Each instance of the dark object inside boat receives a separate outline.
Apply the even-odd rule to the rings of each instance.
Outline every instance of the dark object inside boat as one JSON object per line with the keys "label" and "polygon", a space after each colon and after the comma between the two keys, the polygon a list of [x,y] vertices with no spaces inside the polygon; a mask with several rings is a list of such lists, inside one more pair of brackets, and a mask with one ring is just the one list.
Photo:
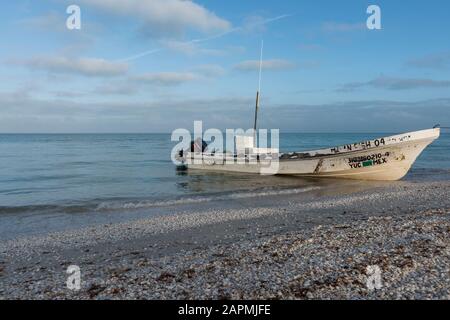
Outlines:
{"label": "dark object inside boat", "polygon": [[191,142],[191,146],[190,151],[193,152],[202,152],[202,153],[206,151],[208,146],[208,144],[202,139],[200,138],[196,140]]}
{"label": "dark object inside boat", "polygon": [[178,152],[178,156],[181,160],[184,156],[186,152],[187,154],[189,151],[193,153],[203,153],[207,150],[208,144],[203,140],[199,138],[200,139],[194,140],[196,141],[191,141],[190,149],[184,150],[179,150]]}

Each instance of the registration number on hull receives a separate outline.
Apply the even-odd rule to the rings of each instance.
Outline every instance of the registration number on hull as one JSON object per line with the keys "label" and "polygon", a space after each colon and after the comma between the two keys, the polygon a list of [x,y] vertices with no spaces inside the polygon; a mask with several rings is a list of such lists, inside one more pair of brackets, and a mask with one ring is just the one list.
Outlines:
{"label": "registration number on hull", "polygon": [[361,156],[350,158],[348,159],[348,163],[349,165],[352,169],[369,167],[379,165],[385,164],[388,162],[388,158],[390,155],[389,151],[385,153],[377,153],[365,156]]}

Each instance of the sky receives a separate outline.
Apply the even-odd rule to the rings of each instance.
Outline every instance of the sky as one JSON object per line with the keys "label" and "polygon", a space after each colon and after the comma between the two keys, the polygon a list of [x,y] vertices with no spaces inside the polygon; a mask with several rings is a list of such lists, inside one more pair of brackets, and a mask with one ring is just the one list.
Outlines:
{"label": "sky", "polygon": [[[450,28],[450,2],[446,0],[413,1],[357,0],[336,1],[270,0],[185,1],[179,0],[19,0],[2,2],[0,20],[0,133],[37,133],[170,132],[178,128],[192,129],[194,120],[202,120],[204,128],[249,128],[253,126],[254,102],[257,88],[261,41],[264,41],[259,127],[287,132],[398,132],[428,128],[439,123],[444,126],[450,126],[450,44],[448,35]],[[368,5],[378,5],[381,11],[381,30],[369,30],[366,26]],[[66,12],[68,5],[78,5],[81,11],[81,29],[70,30],[65,23],[70,15]]]}

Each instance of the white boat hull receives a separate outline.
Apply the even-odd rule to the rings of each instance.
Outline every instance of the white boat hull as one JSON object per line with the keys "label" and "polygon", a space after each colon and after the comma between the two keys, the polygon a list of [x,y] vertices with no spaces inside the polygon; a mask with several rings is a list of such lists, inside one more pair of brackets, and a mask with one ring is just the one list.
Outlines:
{"label": "white boat hull", "polygon": [[[383,138],[327,149],[307,152],[278,155],[274,161],[268,158],[250,163],[252,159],[247,159],[238,164],[234,156],[219,154],[201,154],[201,161],[185,163],[186,168],[193,170],[200,170],[262,174],[269,172],[264,168],[276,167],[276,171],[271,172],[272,174],[308,177],[390,181],[399,180],[406,175],[417,158],[427,146],[440,136],[440,128],[414,132]],[[191,159],[193,154],[188,154]]]}

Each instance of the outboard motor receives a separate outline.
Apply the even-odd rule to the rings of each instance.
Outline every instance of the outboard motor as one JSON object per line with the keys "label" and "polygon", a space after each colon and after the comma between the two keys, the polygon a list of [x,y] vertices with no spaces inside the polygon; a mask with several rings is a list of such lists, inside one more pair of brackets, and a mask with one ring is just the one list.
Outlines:
{"label": "outboard motor", "polygon": [[177,171],[185,171],[187,168],[186,163],[185,165],[186,158],[189,152],[194,153],[203,153],[207,150],[208,146],[207,142],[200,138],[199,138],[194,141],[191,141],[190,148],[190,149],[183,150],[179,150],[176,158],[181,162],[181,164],[177,166]]}

